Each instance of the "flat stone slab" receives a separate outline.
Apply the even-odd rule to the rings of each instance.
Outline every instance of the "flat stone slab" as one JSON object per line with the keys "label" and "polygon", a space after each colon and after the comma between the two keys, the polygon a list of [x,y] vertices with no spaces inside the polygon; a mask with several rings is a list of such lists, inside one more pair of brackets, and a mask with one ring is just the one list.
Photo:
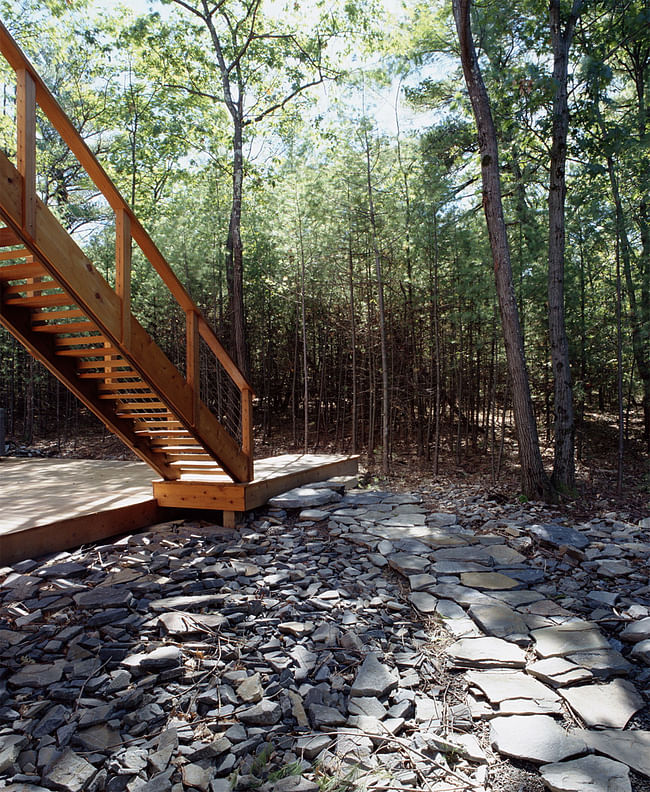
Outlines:
{"label": "flat stone slab", "polygon": [[506,639],[515,636],[527,638],[528,634],[528,628],[521,615],[506,605],[479,604],[470,605],[469,614],[483,631],[489,635]]}
{"label": "flat stone slab", "polygon": [[541,682],[523,672],[514,670],[506,670],[504,671],[470,671],[466,673],[467,680],[472,684],[480,688],[492,704],[498,704],[508,699],[529,699],[539,702],[559,703],[560,698],[552,689],[546,686]]}
{"label": "flat stone slab", "polygon": [[509,566],[523,563],[527,560],[525,556],[518,551],[506,544],[496,544],[487,546],[488,554],[493,563],[497,566]]}
{"label": "flat stone slab", "polygon": [[556,547],[565,545],[569,545],[579,549],[583,549],[589,545],[589,540],[587,536],[573,528],[553,523],[528,526],[528,531],[534,534],[543,541]]}
{"label": "flat stone slab", "polygon": [[193,614],[188,612],[176,611],[170,611],[159,616],[159,622],[163,627],[164,631],[170,635],[181,636],[187,635],[207,630],[216,630],[228,623],[227,618],[219,614]]}
{"label": "flat stone slab", "polygon": [[437,578],[427,573],[409,575],[409,584],[412,591],[424,591],[436,585],[437,583]]}
{"label": "flat stone slab", "polygon": [[551,717],[546,715],[514,715],[506,717],[498,716],[490,721],[490,740],[493,748],[503,754],[517,758],[539,763],[558,762],[566,758],[584,753],[588,749],[583,738],[567,731]]}
{"label": "flat stone slab", "polygon": [[633,714],[643,707],[645,702],[632,683],[627,680],[617,679],[607,684],[578,686],[561,690],[560,693],[570,706],[588,726],[598,726],[624,729]]}
{"label": "flat stone slab", "polygon": [[529,664],[526,669],[529,674],[548,684],[558,687],[575,684],[593,679],[593,674],[588,670],[562,657],[551,657]]}
{"label": "flat stone slab", "polygon": [[489,637],[480,637],[476,638],[462,638],[446,648],[446,653],[455,665],[478,668],[495,666],[512,667],[523,667],[525,663],[525,653],[516,645],[499,638]]}
{"label": "flat stone slab", "polygon": [[626,674],[632,670],[633,666],[621,653],[612,648],[607,648],[602,650],[590,652],[581,652],[574,654],[568,655],[567,659],[590,670],[594,676],[605,679],[612,677]]}
{"label": "flat stone slab", "polygon": [[425,515],[422,513],[405,513],[390,517],[390,518],[381,521],[381,525],[388,526],[404,527],[425,526]]}
{"label": "flat stone slab", "polygon": [[393,553],[388,558],[389,566],[399,573],[407,577],[412,575],[425,573],[430,568],[430,563],[427,558],[416,555],[405,553]]}
{"label": "flat stone slab", "polygon": [[423,613],[428,614],[434,613],[436,610],[438,602],[437,598],[423,591],[414,591],[409,596],[409,600],[414,606],[418,610]]}
{"label": "flat stone slab", "polygon": [[558,716],[562,714],[563,709],[560,701],[537,700],[522,698],[517,699],[506,699],[499,704],[498,715],[551,715]]}
{"label": "flat stone slab", "polygon": [[493,600],[490,595],[472,588],[458,584],[452,583],[441,583],[430,589],[430,592],[443,599],[450,599],[462,605],[468,606],[477,603],[491,603]]}
{"label": "flat stone slab", "polygon": [[540,657],[562,656],[571,655],[580,652],[610,649],[611,646],[605,637],[593,623],[587,622],[568,622],[563,624],[539,629],[531,631],[535,642],[535,650]]}
{"label": "flat stone slab", "polygon": [[331,489],[315,487],[299,487],[274,497],[268,501],[268,505],[272,507],[286,509],[300,509],[313,508],[341,501],[343,496]]}
{"label": "flat stone slab", "polygon": [[522,589],[524,590],[498,591],[492,592],[490,596],[503,602],[511,607],[516,608],[529,605],[533,603],[546,599],[544,595],[536,591]]}
{"label": "flat stone slab", "polygon": [[626,764],[637,772],[650,777],[650,731],[644,730],[629,730],[623,731],[616,729],[590,730],[577,730],[576,735],[583,739],[590,749]]}
{"label": "flat stone slab", "polygon": [[452,600],[443,599],[438,600],[436,612],[440,618],[447,620],[457,620],[466,619],[466,614],[462,607]]}
{"label": "flat stone slab", "polygon": [[510,590],[523,586],[520,581],[497,572],[470,572],[461,574],[461,584],[473,588],[480,590]]}
{"label": "flat stone slab", "polygon": [[628,766],[617,761],[599,756],[587,756],[575,760],[544,765],[540,767],[540,773],[547,788],[553,792],[632,792]]}

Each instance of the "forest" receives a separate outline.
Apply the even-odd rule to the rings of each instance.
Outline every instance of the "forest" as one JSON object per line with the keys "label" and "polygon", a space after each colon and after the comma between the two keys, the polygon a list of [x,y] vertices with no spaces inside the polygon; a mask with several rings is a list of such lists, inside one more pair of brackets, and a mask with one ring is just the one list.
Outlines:
{"label": "forest", "polygon": [[[522,497],[552,500],[573,496],[594,471],[607,473],[610,488],[648,491],[650,434],[650,4],[647,0],[518,0],[514,4],[406,1],[167,0],[118,4],[74,0],[0,0],[0,16],[141,220],[255,389],[255,434],[259,457],[282,448],[360,453],[372,473],[397,476],[409,465],[431,477],[447,471],[483,471],[495,485],[506,468],[515,472]],[[0,406],[6,408],[9,440],[18,448],[42,442],[55,453],[86,432],[103,437],[98,422],[1,327]],[[115,238],[114,215],[46,120],[39,116],[37,132],[38,193],[111,283]],[[131,307],[175,363],[185,357],[185,317],[134,251]],[[0,146],[14,158],[16,105],[13,72],[1,61]]]}

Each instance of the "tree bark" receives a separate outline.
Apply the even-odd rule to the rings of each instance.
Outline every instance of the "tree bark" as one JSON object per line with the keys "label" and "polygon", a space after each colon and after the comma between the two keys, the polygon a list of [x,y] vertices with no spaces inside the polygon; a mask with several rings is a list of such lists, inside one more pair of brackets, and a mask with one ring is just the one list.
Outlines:
{"label": "tree bark", "polygon": [[248,346],[246,340],[244,303],[243,298],[243,249],[241,237],[241,220],[243,189],[243,144],[242,125],[239,119],[233,116],[233,162],[232,185],[232,201],[229,228],[226,244],[226,274],[229,300],[228,311],[233,356],[240,370],[249,378],[250,366]]}
{"label": "tree bark", "polygon": [[370,152],[367,130],[364,130],[364,136],[366,152],[366,166],[368,205],[375,265],[375,270],[377,290],[382,370],[382,475],[389,475],[389,447],[390,433],[389,429],[390,413],[389,384],[388,361],[383,279],[380,251],[378,245],[371,175]]}
{"label": "tree bark", "polygon": [[554,61],[553,78],[555,89],[552,114],[552,138],[548,203],[549,229],[548,274],[549,337],[554,383],[554,407],[555,429],[554,462],[552,482],[557,492],[570,493],[575,492],[575,422],[573,404],[571,373],[565,322],[564,292],[565,242],[566,155],[569,122],[568,93],[567,89],[569,52],[576,24],[583,0],[575,0],[566,25],[562,28],[560,0],[551,0],[549,10],[550,28]]}
{"label": "tree bark", "polygon": [[508,366],[512,389],[513,407],[518,440],[523,495],[529,498],[551,500],[552,489],[543,467],[533,410],[521,331],[513,282],[510,254],[502,205],[497,139],[489,99],[482,77],[472,37],[470,19],[470,0],[453,0],[453,11],[459,38],[462,66],[476,122],[481,161],[483,192],[483,204],[493,258],[494,272]]}

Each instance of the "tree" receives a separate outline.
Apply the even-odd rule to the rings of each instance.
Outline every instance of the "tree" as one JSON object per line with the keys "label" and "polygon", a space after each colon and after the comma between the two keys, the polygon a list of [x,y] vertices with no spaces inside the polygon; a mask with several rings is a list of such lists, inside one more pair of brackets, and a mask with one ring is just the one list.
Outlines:
{"label": "tree", "polygon": [[244,166],[244,135],[245,129],[280,111],[308,89],[323,82],[328,72],[323,60],[326,41],[334,33],[317,22],[314,32],[306,35],[296,29],[280,27],[279,22],[264,18],[261,9],[261,0],[223,0],[219,2],[172,0],[178,5],[199,19],[207,32],[214,57],[218,85],[211,91],[193,80],[185,87],[190,91],[224,104],[230,116],[232,125],[232,201],[226,245],[226,274],[229,300],[230,342],[235,360],[243,372],[250,374],[250,356],[246,335],[243,282],[243,248],[241,230]]}
{"label": "tree", "polygon": [[453,0],[453,11],[458,35],[463,72],[476,122],[480,154],[483,189],[483,204],[492,253],[496,285],[509,372],[511,380],[514,412],[518,439],[523,493],[529,498],[550,500],[551,488],[543,466],[533,411],[522,337],[513,282],[510,254],[502,203],[497,140],[489,99],[482,76],[472,36],[470,17],[470,0]]}
{"label": "tree", "polygon": [[555,449],[552,482],[555,489],[564,493],[572,493],[575,489],[575,426],[573,406],[571,374],[565,319],[564,293],[566,168],[567,140],[569,125],[568,90],[568,75],[569,53],[575,27],[581,11],[583,0],[574,0],[569,16],[563,24],[560,0],[551,0],[549,8],[550,28],[553,53],[553,78],[554,90],[552,116],[552,143],[550,155],[550,177],[548,195],[549,238],[548,251],[548,281],[549,339],[554,379]]}

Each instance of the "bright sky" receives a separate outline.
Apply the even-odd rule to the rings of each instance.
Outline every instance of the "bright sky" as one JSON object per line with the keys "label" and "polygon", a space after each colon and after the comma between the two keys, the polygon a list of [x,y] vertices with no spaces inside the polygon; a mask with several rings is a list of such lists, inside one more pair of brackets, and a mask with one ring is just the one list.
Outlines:
{"label": "bright sky", "polygon": [[[367,88],[365,98],[366,112],[374,117],[379,129],[386,134],[395,135],[397,131],[395,106],[398,99],[399,124],[401,133],[420,129],[431,123],[430,113],[415,113],[401,98],[401,83],[396,79],[391,85],[384,88]],[[156,0],[128,0],[124,3],[113,0],[93,0],[94,8],[110,10],[125,4],[137,14],[145,14],[154,10],[164,13],[173,6],[164,4]],[[382,0],[385,9],[396,20],[404,16],[403,0]],[[321,97],[318,103],[318,113],[326,110],[329,94],[334,88],[326,84],[320,89]],[[279,11],[286,0],[264,0],[267,11],[275,6]],[[359,68],[372,67],[373,63],[361,62]],[[360,106],[364,98],[359,94],[358,101]],[[303,1],[302,6],[308,6]]]}

